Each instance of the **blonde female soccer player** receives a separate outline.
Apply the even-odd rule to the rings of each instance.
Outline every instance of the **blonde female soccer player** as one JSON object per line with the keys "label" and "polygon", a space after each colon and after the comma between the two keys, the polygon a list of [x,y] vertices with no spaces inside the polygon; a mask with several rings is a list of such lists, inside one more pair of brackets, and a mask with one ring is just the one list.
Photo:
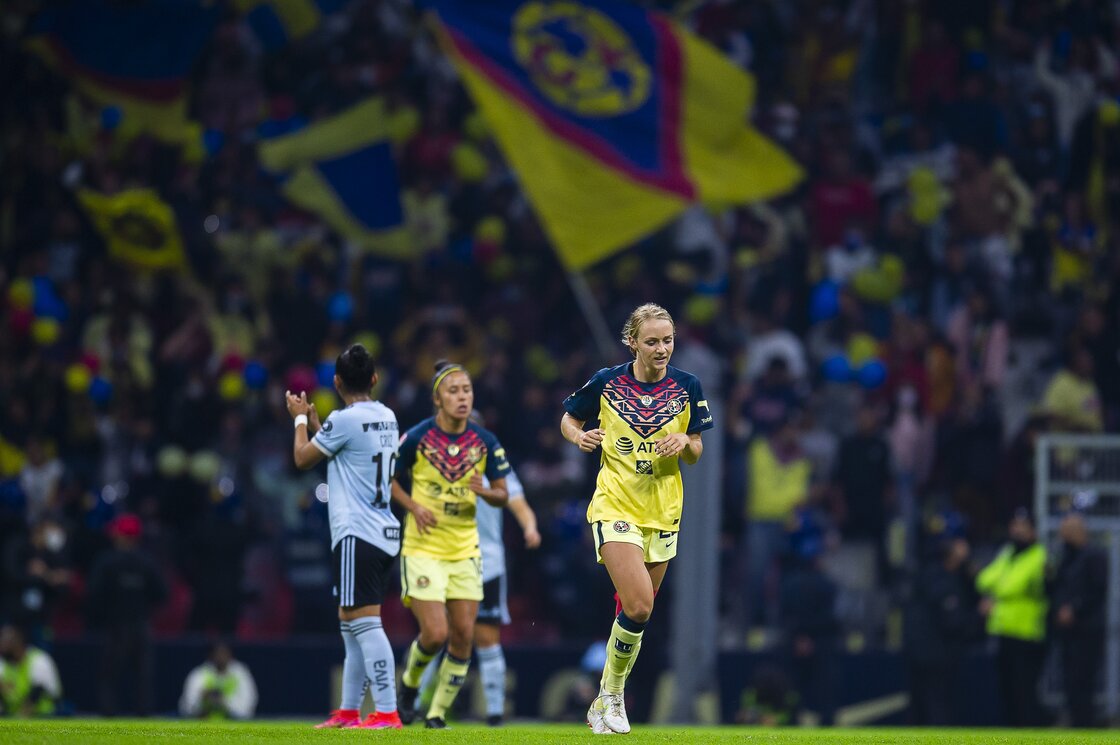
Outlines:
{"label": "blonde female soccer player", "polygon": [[[565,399],[561,430],[565,438],[588,454],[601,447],[601,465],[588,513],[599,562],[606,566],[622,606],[611,629],[599,694],[588,710],[587,723],[596,734],[630,732],[623,696],[625,683],[640,650],[643,633],[670,559],[676,555],[683,496],[680,461],[695,465],[704,450],[700,433],[714,425],[697,377],[668,365],[674,349],[675,327],[669,312],[657,305],[646,304],[634,309],[623,329],[622,340],[634,357],[632,362],[598,371],[586,385]],[[598,420],[596,428],[584,429],[586,423]]]}
{"label": "blonde female soccer player", "polygon": [[[432,396],[436,414],[410,429],[401,440],[397,472],[392,485],[392,497],[408,511],[401,554],[402,597],[419,622],[420,634],[409,648],[398,699],[400,718],[406,725],[415,718],[420,682],[425,668],[446,642],[447,650],[438,672],[438,685],[425,718],[427,728],[446,728],[445,715],[465,680],[471,656],[475,622],[484,591],[476,512],[476,497],[501,508],[508,500],[505,476],[511,471],[503,448],[491,432],[468,420],[475,404],[470,376],[461,366],[440,360],[432,380]],[[411,481],[409,491],[400,482],[402,473]]]}

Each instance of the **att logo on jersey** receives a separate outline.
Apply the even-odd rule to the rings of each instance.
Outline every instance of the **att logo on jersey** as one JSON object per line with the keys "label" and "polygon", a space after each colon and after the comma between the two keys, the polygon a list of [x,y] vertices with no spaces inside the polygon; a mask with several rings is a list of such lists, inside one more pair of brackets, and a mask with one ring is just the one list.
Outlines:
{"label": "att logo on jersey", "polygon": [[616,449],[622,454],[626,455],[632,453],[634,449],[634,444],[631,438],[623,436],[616,440]]}

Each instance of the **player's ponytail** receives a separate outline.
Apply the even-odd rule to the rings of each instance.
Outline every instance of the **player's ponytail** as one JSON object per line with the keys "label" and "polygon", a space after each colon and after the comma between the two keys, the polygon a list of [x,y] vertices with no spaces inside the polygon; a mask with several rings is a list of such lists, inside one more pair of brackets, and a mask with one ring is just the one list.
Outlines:
{"label": "player's ponytail", "polygon": [[336,361],[335,371],[341,381],[343,388],[350,393],[357,394],[368,392],[372,385],[372,380],[376,371],[375,364],[371,354],[362,344],[353,344],[339,355]]}

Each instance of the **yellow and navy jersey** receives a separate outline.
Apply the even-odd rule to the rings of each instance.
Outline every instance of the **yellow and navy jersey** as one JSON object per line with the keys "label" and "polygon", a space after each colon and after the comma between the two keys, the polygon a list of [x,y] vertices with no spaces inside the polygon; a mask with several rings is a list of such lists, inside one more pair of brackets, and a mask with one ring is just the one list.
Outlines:
{"label": "yellow and navy jersey", "polygon": [[470,488],[470,477],[477,472],[492,482],[508,475],[510,468],[504,449],[493,434],[470,421],[462,434],[451,434],[439,429],[433,416],[407,431],[400,441],[396,475],[407,474],[411,498],[434,513],[438,524],[423,535],[419,534],[412,514],[407,516],[401,554],[405,556],[421,556],[449,560],[457,560],[481,556],[476,518],[476,495]]}
{"label": "yellow and navy jersey", "polygon": [[670,365],[663,380],[652,383],[638,382],[633,373],[633,362],[600,370],[579,390],[569,396],[563,404],[567,412],[585,423],[597,421],[606,434],[602,443],[601,464],[594,495],[588,509],[588,522],[623,520],[644,527],[667,531],[678,531],[683,501],[683,488],[678,457],[664,458],[654,452],[655,442],[671,434],[701,432],[713,427],[713,419],[697,378]]}

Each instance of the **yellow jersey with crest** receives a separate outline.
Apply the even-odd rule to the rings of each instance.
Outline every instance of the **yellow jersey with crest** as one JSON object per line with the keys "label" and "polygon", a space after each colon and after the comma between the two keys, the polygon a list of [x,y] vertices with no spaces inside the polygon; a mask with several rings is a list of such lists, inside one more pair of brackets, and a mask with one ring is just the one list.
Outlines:
{"label": "yellow jersey with crest", "polygon": [[470,487],[471,476],[479,472],[492,482],[506,476],[511,470],[503,448],[493,433],[469,421],[466,430],[459,434],[446,433],[436,425],[435,418],[430,417],[406,432],[400,440],[396,477],[403,487],[410,491],[411,498],[434,513],[437,524],[421,535],[410,512],[406,518],[401,551],[402,556],[421,556],[452,561],[480,557],[479,537],[476,519],[476,495]]}
{"label": "yellow jersey with crest", "polygon": [[569,396],[563,404],[567,412],[590,428],[596,422],[605,432],[601,450],[601,462],[595,491],[587,512],[588,522],[621,520],[644,527],[673,532],[678,531],[683,503],[683,492],[679,456],[661,457],[654,452],[654,443],[673,433],[697,433],[714,427],[713,420],[697,377],[669,365],[663,380],[651,383],[639,382],[633,374],[633,362],[616,367],[600,370],[579,390]]}

